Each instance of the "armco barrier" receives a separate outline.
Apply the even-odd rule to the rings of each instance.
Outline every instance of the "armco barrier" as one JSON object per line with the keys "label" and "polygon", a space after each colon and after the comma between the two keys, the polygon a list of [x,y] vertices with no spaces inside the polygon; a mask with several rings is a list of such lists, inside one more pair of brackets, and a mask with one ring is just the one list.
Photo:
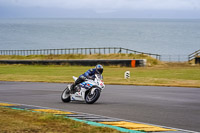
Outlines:
{"label": "armco barrier", "polygon": [[0,64],[29,64],[27,65],[38,64],[47,65],[52,64],[59,65],[66,64],[73,65],[90,66],[95,66],[97,64],[101,64],[105,66],[112,65],[116,65],[130,67],[142,67],[146,66],[146,59],[126,59],[104,60],[100,59],[96,60],[88,60],[82,59],[84,60],[0,60]]}

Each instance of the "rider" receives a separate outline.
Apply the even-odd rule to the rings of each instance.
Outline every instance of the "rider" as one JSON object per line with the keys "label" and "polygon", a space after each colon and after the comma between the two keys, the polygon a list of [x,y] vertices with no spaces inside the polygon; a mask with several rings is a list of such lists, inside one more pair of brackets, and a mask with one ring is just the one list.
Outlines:
{"label": "rider", "polygon": [[72,84],[70,89],[72,93],[74,90],[75,86],[83,82],[87,79],[94,79],[95,78],[95,74],[102,74],[103,72],[103,66],[99,64],[97,65],[95,66],[97,67],[90,69],[83,74],[79,76],[79,78]]}

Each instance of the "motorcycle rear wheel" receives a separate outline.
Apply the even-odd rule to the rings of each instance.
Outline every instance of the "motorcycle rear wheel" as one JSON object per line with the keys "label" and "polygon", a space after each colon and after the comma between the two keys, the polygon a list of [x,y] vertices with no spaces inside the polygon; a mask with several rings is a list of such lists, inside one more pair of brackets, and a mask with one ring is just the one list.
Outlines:
{"label": "motorcycle rear wheel", "polygon": [[100,96],[100,92],[101,93],[99,89],[95,89],[93,94],[91,94],[91,90],[86,93],[85,100],[87,104],[92,104],[97,101]]}
{"label": "motorcycle rear wheel", "polygon": [[68,87],[62,92],[61,99],[62,101],[66,103],[66,102],[70,102],[71,100],[70,95],[70,91]]}

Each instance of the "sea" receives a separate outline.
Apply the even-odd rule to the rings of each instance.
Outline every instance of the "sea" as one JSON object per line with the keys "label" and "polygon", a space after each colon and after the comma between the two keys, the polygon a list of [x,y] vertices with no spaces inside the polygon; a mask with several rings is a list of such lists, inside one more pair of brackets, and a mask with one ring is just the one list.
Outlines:
{"label": "sea", "polygon": [[44,49],[76,48],[87,48],[110,47],[121,47],[143,52],[164,55],[162,56],[170,59],[168,60],[173,60],[172,58],[176,57],[178,61],[187,60],[187,56],[195,51],[200,49],[200,20],[188,19],[71,19],[67,18],[57,19],[59,18],[53,19],[54,18],[48,19],[35,19],[0,19],[0,50],[21,50]]}

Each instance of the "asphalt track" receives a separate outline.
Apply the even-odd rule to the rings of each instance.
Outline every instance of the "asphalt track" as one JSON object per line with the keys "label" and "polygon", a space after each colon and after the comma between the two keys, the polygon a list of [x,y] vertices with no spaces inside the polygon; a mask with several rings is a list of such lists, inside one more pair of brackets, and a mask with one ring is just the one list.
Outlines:
{"label": "asphalt track", "polygon": [[100,98],[94,105],[90,105],[80,102],[63,103],[60,98],[61,93],[66,86],[66,84],[56,83],[42,83],[20,82],[6,82],[0,81],[0,101],[32,105],[54,108],[66,110],[93,114],[106,116],[140,122],[148,123],[182,129],[200,132],[200,88],[169,87],[142,86],[131,86],[111,85],[107,85]]}

